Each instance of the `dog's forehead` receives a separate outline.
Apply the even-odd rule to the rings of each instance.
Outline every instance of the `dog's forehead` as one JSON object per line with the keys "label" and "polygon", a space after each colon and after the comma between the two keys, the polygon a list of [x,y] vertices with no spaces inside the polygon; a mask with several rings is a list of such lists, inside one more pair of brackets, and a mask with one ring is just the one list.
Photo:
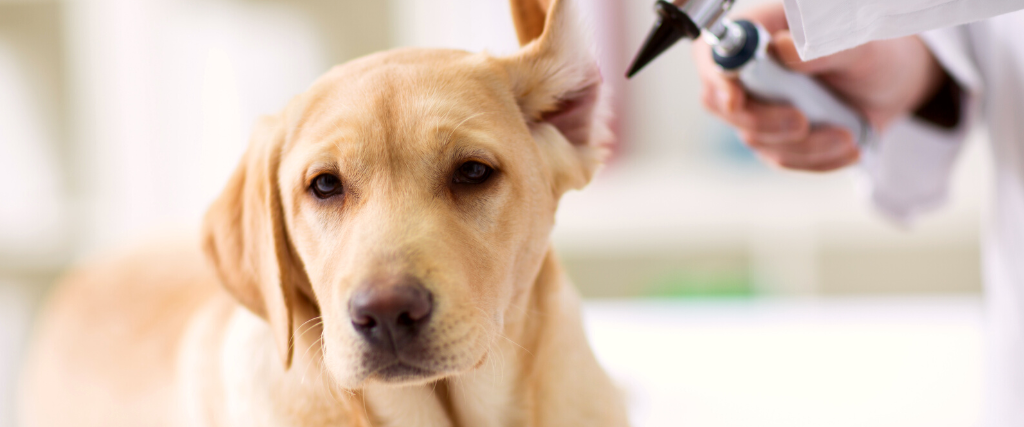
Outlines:
{"label": "dog's forehead", "polygon": [[454,131],[467,132],[482,128],[496,129],[515,124],[519,116],[505,72],[486,56],[457,51],[413,49],[406,49],[373,55],[336,67],[316,82],[290,105],[288,113],[289,141],[320,141],[399,142],[405,145],[418,141],[436,141],[438,136],[450,136]]}

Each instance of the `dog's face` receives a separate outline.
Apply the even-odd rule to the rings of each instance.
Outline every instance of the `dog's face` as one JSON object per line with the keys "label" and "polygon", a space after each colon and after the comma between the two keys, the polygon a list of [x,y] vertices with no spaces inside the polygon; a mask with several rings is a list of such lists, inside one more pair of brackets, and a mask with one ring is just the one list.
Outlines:
{"label": "dog's face", "polygon": [[206,248],[226,285],[242,303],[271,323],[286,364],[290,363],[300,324],[319,314],[322,325],[322,362],[339,386],[354,388],[370,380],[395,384],[428,381],[470,370],[483,362],[517,299],[528,294],[546,253],[557,201],[565,190],[585,185],[599,162],[602,124],[594,119],[600,79],[586,45],[579,45],[565,2],[555,2],[542,37],[512,57],[500,58],[455,51],[401,50],[373,55],[335,68],[290,103],[280,115],[262,119],[241,167],[206,218]]}
{"label": "dog's face", "polygon": [[539,145],[534,141],[500,69],[483,57],[465,53],[409,50],[364,58],[333,70],[302,96],[288,114],[291,145],[281,164],[278,177],[289,236],[306,269],[324,324],[325,363],[346,384],[368,378],[390,381],[426,379],[462,371],[479,364],[501,328],[510,299],[535,277],[544,253],[556,203],[552,179]]}

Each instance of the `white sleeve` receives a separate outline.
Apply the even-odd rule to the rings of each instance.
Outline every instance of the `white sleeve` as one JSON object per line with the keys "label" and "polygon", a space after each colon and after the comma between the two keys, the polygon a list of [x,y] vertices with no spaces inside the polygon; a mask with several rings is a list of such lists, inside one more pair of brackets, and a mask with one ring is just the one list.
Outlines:
{"label": "white sleeve", "polygon": [[798,52],[804,61],[832,54],[874,40],[894,38],[972,22],[1014,11],[1024,9],[1024,3],[1020,0],[783,0],[788,23]]}
{"label": "white sleeve", "polygon": [[969,129],[976,120],[979,113],[979,101],[982,95],[982,82],[970,49],[967,26],[963,26],[923,33],[922,38],[947,72],[961,89],[961,119],[957,128],[950,130],[941,129],[913,117],[906,117],[893,124],[873,145],[864,150],[861,165],[869,199],[883,214],[901,224],[907,224],[919,215],[942,205],[947,199],[950,173]]}

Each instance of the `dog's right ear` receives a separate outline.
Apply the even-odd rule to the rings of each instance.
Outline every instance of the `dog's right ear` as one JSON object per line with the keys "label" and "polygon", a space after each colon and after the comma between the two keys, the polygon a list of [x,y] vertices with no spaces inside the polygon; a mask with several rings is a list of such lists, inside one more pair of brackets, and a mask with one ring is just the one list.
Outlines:
{"label": "dog's right ear", "polygon": [[606,156],[611,139],[608,123],[609,116],[606,100],[602,95],[602,77],[578,8],[577,0],[511,0],[512,10],[518,36],[523,47],[516,53],[499,59],[508,72],[514,97],[534,138],[545,152],[544,157],[553,172],[553,191],[557,196],[569,189],[580,188],[589,181]]}
{"label": "dog's right ear", "polygon": [[545,24],[547,12],[550,6],[550,0],[511,0],[511,6],[513,22],[517,32],[517,35],[520,45],[524,45],[540,37],[543,32]]}
{"label": "dog's right ear", "polygon": [[300,282],[308,279],[289,242],[284,220],[278,181],[278,171],[285,133],[282,118],[270,116],[261,118],[255,127],[249,146],[239,166],[231,177],[225,189],[207,212],[203,228],[203,245],[223,284],[232,295],[247,308],[268,322],[275,337],[276,347],[287,369],[291,363],[293,334],[292,310],[297,301]]}

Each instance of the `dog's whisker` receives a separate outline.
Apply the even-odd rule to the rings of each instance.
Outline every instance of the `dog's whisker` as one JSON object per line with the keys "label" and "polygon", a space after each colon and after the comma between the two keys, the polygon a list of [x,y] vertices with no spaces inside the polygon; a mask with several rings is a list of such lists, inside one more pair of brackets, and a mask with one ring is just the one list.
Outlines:
{"label": "dog's whisker", "polygon": [[[434,125],[434,135],[438,135],[438,129],[441,122],[447,119],[454,105],[453,103],[449,103],[447,112],[443,115],[441,119],[435,120]],[[439,92],[441,88],[441,84],[434,84],[432,88],[429,98],[434,99]],[[436,103],[432,105],[437,105]]]}
{"label": "dog's whisker", "polygon": [[322,388],[326,389],[327,393],[335,403],[344,403],[335,396],[333,392],[333,379],[329,375],[325,375],[327,370],[321,369],[318,376],[318,380]]}
{"label": "dog's whisker", "polygon": [[[308,355],[310,350],[318,344],[323,344],[324,335],[322,333],[319,338],[310,344],[302,355],[302,359],[306,359],[307,354]],[[307,367],[308,369],[308,364],[313,362],[313,360],[308,358],[307,363]]]}
{"label": "dog's whisker", "polygon": [[326,389],[327,388],[325,383],[324,382],[324,371],[322,370],[318,373],[317,380],[320,383],[321,387]]}
{"label": "dog's whisker", "polygon": [[534,356],[533,353],[523,346],[503,334],[499,334],[499,336],[504,339],[523,350],[524,351],[531,356]]}
{"label": "dog's whisker", "polygon": [[333,393],[329,378],[325,378],[325,374],[322,370],[318,376],[318,380],[321,386],[327,393],[330,398],[336,403],[341,403]]}
{"label": "dog's whisker", "polygon": [[364,416],[366,419],[367,425],[371,426],[372,427],[373,424],[370,418],[370,414],[367,408],[365,392],[359,394],[362,401],[363,407],[363,411]]}
{"label": "dog's whisker", "polygon": [[495,354],[497,351],[495,344],[497,342],[491,339],[487,344],[487,350],[486,354],[488,358],[487,364],[491,365],[491,372],[492,370],[491,379],[492,383],[496,383],[498,379],[498,362]]}
{"label": "dog's whisker", "polygon": [[300,324],[296,329],[300,331],[302,327],[312,322],[323,319],[322,318],[322,316],[315,316]]}
{"label": "dog's whisker", "polygon": [[454,107],[455,103],[448,103],[448,109],[444,114],[439,120],[435,122],[435,135],[439,134],[438,128],[441,123],[448,120]]}
{"label": "dog's whisker", "polygon": [[[300,336],[312,330],[319,326],[322,326],[323,324],[322,318],[319,316],[310,319],[305,322],[297,327],[296,330]],[[309,324],[308,328],[303,331],[302,328],[307,326]],[[314,322],[311,324],[309,323]]]}
{"label": "dog's whisker", "polygon": [[321,371],[321,381],[325,386],[331,398],[337,403],[344,403],[334,394],[333,390],[334,388],[333,381],[328,375],[325,381],[324,371]]}
{"label": "dog's whisker", "polygon": [[[293,350],[298,341],[298,338],[301,338],[305,333],[297,335],[296,335],[289,347],[290,350]],[[309,350],[315,343],[321,339],[322,339],[322,332],[321,334],[321,338],[319,338],[308,346],[303,356],[304,357]],[[308,330],[305,332],[309,332]]]}
{"label": "dog's whisker", "polygon": [[[296,328],[297,334],[293,337],[292,341],[289,346],[289,351],[294,350],[294,347],[299,340],[301,338],[307,333],[314,329],[318,326],[322,326],[322,320],[320,316],[317,316],[308,320]],[[303,326],[314,320],[317,320],[317,322],[310,326],[304,331],[301,330]]]}
{"label": "dog's whisker", "polygon": [[491,376],[491,380],[492,384],[497,384],[499,375],[498,370],[499,369],[497,359],[496,361],[497,356],[495,355],[493,349],[488,352],[489,357],[491,360],[487,363],[490,364],[492,373]]}
{"label": "dog's whisker", "polygon": [[[303,372],[303,376],[300,383],[305,383],[305,377],[309,370],[310,366],[314,360],[308,359],[304,368]],[[310,349],[318,343],[322,343],[323,337],[322,333],[320,338],[312,343],[303,354],[302,358],[305,359]],[[322,371],[322,367],[320,370]],[[322,361],[322,356],[321,359]]]}
{"label": "dog's whisker", "polygon": [[488,355],[493,356],[489,362],[492,366],[492,384],[504,383],[505,368],[506,362],[504,353],[498,344],[498,340],[490,339],[488,343]]}
{"label": "dog's whisker", "polygon": [[309,373],[310,365],[312,365],[313,360],[306,360],[306,365],[307,366],[303,367],[302,374],[302,379],[300,380],[300,384],[305,384],[306,382],[306,375]]}
{"label": "dog's whisker", "polygon": [[513,303],[509,303],[509,310],[515,309],[516,310],[521,310],[525,314],[542,317],[546,317],[546,313],[539,309],[528,306],[524,307],[523,305]]}
{"label": "dog's whisker", "polygon": [[452,129],[446,133],[446,137],[443,143],[442,142],[442,147],[446,147],[450,144],[451,140],[458,128],[470,120],[479,116],[486,114],[490,114],[490,112],[478,112],[467,117],[461,121]]}
{"label": "dog's whisker", "polygon": [[501,373],[500,378],[501,384],[504,384],[506,378],[505,373],[506,375],[506,369],[508,365],[506,359],[505,351],[501,351],[500,347],[498,348],[501,360],[500,373]]}

